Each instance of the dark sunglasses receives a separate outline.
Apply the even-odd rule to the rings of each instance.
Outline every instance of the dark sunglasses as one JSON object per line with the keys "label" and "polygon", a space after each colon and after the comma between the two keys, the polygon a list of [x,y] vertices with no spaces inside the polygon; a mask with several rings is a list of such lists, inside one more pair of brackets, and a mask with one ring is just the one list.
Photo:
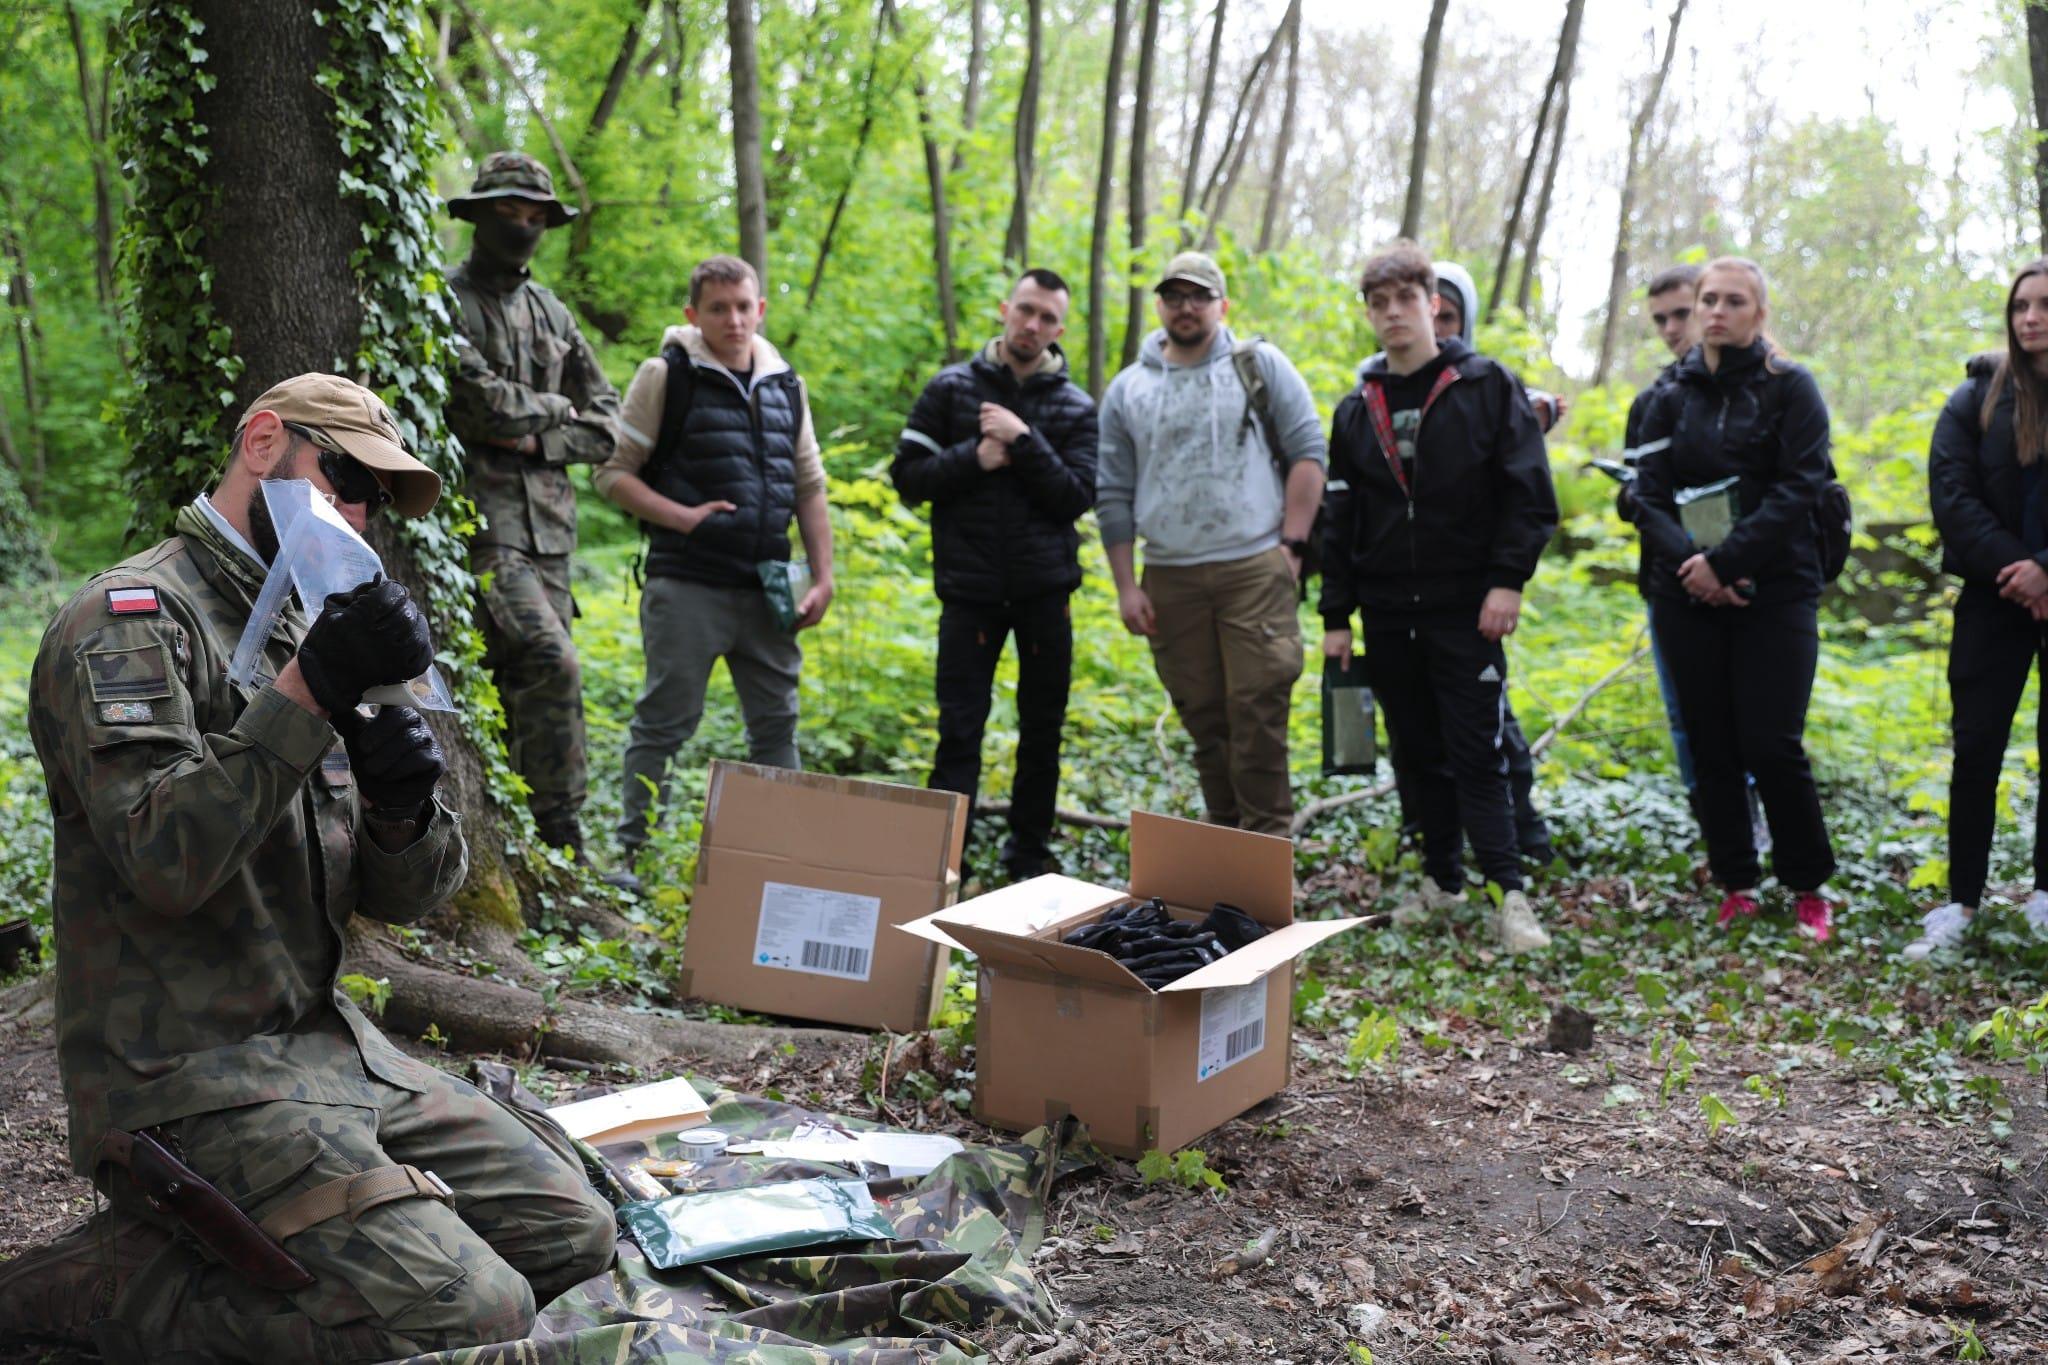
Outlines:
{"label": "dark sunglasses", "polygon": [[1171,290],[1159,292],[1157,296],[1163,305],[1170,309],[1179,309],[1205,306],[1215,301],[1218,295],[1210,291],[1188,291]]}
{"label": "dark sunglasses", "polygon": [[367,504],[370,511],[375,511],[391,504],[392,496],[372,470],[353,457],[328,447],[322,435],[298,424],[286,422],[284,426],[319,449],[318,466],[323,477],[334,491],[334,502],[345,504]]}

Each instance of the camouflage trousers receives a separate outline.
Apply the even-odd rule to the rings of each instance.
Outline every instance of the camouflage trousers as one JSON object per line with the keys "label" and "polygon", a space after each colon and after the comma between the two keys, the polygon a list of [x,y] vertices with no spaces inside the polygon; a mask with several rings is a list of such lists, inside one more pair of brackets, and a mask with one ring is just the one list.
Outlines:
{"label": "camouflage trousers", "polygon": [[[423,1095],[371,1081],[380,1099],[377,1108],[273,1100],[169,1123],[188,1164],[257,1221],[316,1185],[368,1169],[402,1163],[433,1171],[455,1192],[452,1204],[426,1198],[405,1198],[318,1223],[285,1239],[284,1247],[312,1273],[315,1284],[287,1295],[257,1287],[180,1235],[131,1276],[96,1335],[114,1365],[179,1357],[283,1365],[287,1362],[371,1362],[524,1337],[541,1305],[610,1266],[616,1231],[614,1208],[591,1187],[571,1143],[550,1125],[499,1103],[467,1082],[437,1072]],[[133,1196],[113,1189],[117,1208],[133,1208]]]}
{"label": "camouflage trousers", "polygon": [[472,571],[489,582],[483,596],[482,631],[486,647],[485,663],[500,693],[507,719],[507,740],[511,763],[530,788],[529,805],[538,822],[577,817],[587,793],[586,743],[579,660],[570,631],[575,609],[570,587],[570,555],[533,555],[507,546],[479,546],[472,553]]}

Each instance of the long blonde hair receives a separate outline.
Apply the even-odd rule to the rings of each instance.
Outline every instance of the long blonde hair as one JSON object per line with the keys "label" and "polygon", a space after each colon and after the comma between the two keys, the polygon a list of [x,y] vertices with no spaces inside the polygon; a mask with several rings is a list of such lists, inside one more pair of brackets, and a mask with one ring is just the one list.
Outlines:
{"label": "long blonde hair", "polygon": [[1747,274],[1755,291],[1761,315],[1758,336],[1767,346],[1766,365],[1773,373],[1782,373],[1791,365],[1791,358],[1770,332],[1768,325],[1770,310],[1768,281],[1760,265],[1750,258],[1728,255],[1713,259],[1702,268],[1694,283],[1695,306],[1702,285],[1713,272],[1723,269],[1740,271]]}
{"label": "long blonde hair", "polygon": [[2008,384],[2013,386],[2015,398],[2014,427],[2016,461],[2023,467],[2036,463],[2048,441],[2048,384],[2031,363],[2015,363],[2016,358],[2024,358],[2012,320],[2013,306],[2019,286],[2030,277],[2048,274],[2048,256],[2025,264],[2013,279],[2006,301],[2005,320],[2008,350],[1997,366],[1980,411],[1980,428],[1989,428],[1997,402]]}

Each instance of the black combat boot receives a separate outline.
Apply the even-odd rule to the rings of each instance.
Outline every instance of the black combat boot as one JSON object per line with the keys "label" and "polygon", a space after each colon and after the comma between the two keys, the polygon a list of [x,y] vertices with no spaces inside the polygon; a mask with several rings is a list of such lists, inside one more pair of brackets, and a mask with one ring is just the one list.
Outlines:
{"label": "black combat boot", "polygon": [[127,1279],[171,1240],[170,1234],[142,1220],[106,1208],[70,1227],[51,1244],[30,1250],[0,1266],[0,1339],[32,1337],[82,1346],[93,1345],[90,1325],[108,1314]]}

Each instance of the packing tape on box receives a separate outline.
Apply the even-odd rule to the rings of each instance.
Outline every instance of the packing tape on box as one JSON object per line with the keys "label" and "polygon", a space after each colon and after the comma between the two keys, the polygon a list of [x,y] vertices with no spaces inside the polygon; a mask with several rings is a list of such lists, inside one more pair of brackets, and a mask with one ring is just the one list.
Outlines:
{"label": "packing tape on box", "polygon": [[1078,982],[1072,977],[1054,977],[1055,1011],[1059,1018],[1079,1019],[1085,1016]]}
{"label": "packing tape on box", "polygon": [[1157,1036],[1163,1011],[1162,1005],[1163,997],[1156,994],[1147,994],[1141,1011],[1143,1036],[1149,1039]]}

